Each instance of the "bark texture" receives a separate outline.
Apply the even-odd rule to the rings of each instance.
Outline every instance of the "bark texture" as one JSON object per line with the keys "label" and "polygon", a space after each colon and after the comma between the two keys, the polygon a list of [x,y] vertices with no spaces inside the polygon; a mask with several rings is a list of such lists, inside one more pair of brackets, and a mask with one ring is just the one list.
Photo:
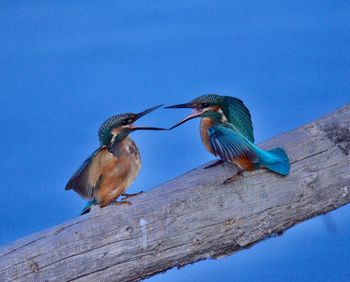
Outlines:
{"label": "bark texture", "polygon": [[90,213],[50,229],[17,241],[0,250],[0,281],[137,281],[176,266],[183,266],[200,260],[228,255],[240,249],[245,248],[269,236],[280,233],[297,223],[340,207],[350,201],[350,104],[318,120],[265,142],[261,146],[266,149],[277,147],[285,148],[291,159],[291,174],[287,177],[282,177],[263,169],[257,171],[244,173],[244,177],[228,185],[222,185],[223,181],[234,174],[236,170],[234,166],[225,164],[209,169],[202,169],[205,165],[132,199],[133,206],[112,206],[101,209],[97,208]]}

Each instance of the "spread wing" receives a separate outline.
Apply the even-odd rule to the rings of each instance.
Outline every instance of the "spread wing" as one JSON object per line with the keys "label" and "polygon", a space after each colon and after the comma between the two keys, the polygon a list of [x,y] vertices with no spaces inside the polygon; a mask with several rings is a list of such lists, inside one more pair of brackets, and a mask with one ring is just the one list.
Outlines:
{"label": "spread wing", "polygon": [[254,145],[248,141],[245,137],[235,130],[221,125],[216,125],[208,129],[209,134],[210,138],[210,143],[212,148],[215,155],[226,161],[232,161],[238,158],[245,157],[253,161],[253,162],[257,160],[257,155],[254,150]]}
{"label": "spread wing", "polygon": [[79,194],[82,197],[89,200],[92,200],[97,189],[99,185],[98,185],[101,178],[102,172],[100,165],[100,161],[101,157],[105,154],[110,154],[108,151],[106,145],[99,148],[88,157],[78,169],[70,179],[66,185],[65,190],[73,190]]}
{"label": "spread wing", "polygon": [[251,142],[254,143],[254,138],[253,127],[250,113],[248,109],[240,99],[234,97],[226,96],[224,98],[224,105],[222,108],[223,112],[227,119],[229,123],[233,125],[239,132]]}

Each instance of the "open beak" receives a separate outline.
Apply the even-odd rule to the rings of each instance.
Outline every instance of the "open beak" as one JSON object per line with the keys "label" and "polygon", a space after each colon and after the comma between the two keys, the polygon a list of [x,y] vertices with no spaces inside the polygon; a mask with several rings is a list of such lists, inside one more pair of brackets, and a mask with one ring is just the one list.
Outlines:
{"label": "open beak", "polygon": [[168,129],[155,127],[139,126],[133,126],[135,127],[131,127],[132,131],[141,130],[166,130]]}
{"label": "open beak", "polygon": [[180,108],[193,108],[193,105],[190,103],[185,103],[183,104],[179,104],[170,106],[164,107],[165,109]]}
{"label": "open beak", "polygon": [[[164,105],[157,105],[157,106],[150,108],[137,114],[136,115],[135,121],[142,117],[146,115],[163,106]],[[154,127],[142,126],[135,126],[133,125],[129,128],[133,131],[140,130],[167,130],[163,128]]]}
{"label": "open beak", "polygon": [[181,120],[177,123],[168,129],[170,130],[175,129],[173,128],[177,127],[182,124],[194,118],[199,117],[202,113],[202,111],[197,109],[198,108],[193,108],[193,105],[190,103],[184,103],[186,104],[181,104],[170,106],[165,107],[166,109],[177,108],[191,108],[193,109],[192,113],[188,116]]}
{"label": "open beak", "polygon": [[163,106],[163,103],[162,105],[158,105],[143,111],[137,114],[136,113],[136,117],[135,121],[140,118],[150,113]]}

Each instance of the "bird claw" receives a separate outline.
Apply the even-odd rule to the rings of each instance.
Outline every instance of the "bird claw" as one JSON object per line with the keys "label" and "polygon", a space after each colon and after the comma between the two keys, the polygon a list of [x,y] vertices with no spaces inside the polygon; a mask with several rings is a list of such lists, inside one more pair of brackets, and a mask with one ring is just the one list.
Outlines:
{"label": "bird claw", "polygon": [[123,193],[122,196],[122,198],[123,196],[122,201],[129,198],[137,196],[143,193],[143,191],[140,191],[140,192],[132,194]]}
{"label": "bird claw", "polygon": [[241,171],[238,171],[236,175],[233,176],[226,179],[223,183],[223,185],[226,185],[231,183],[243,177],[243,170],[239,170]]}
{"label": "bird claw", "polygon": [[132,205],[131,202],[122,200],[121,201],[117,201],[113,202],[113,205],[120,206],[121,205],[125,205],[129,206]]}
{"label": "bird claw", "polygon": [[225,162],[223,160],[219,160],[209,165],[204,167],[204,169],[207,169],[215,167]]}

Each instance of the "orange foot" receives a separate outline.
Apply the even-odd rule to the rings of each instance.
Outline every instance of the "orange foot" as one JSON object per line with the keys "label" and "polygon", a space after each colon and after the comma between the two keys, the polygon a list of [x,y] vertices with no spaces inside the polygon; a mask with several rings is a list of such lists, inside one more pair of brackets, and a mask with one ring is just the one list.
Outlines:
{"label": "orange foot", "polygon": [[111,204],[118,206],[123,205],[127,205],[128,206],[132,205],[131,202],[127,201],[126,201],[120,200],[122,201],[116,201]]}
{"label": "orange foot", "polygon": [[239,170],[236,174],[236,175],[233,176],[226,179],[223,183],[224,185],[232,183],[232,182],[237,180],[241,178],[242,176],[243,178],[243,170]]}

